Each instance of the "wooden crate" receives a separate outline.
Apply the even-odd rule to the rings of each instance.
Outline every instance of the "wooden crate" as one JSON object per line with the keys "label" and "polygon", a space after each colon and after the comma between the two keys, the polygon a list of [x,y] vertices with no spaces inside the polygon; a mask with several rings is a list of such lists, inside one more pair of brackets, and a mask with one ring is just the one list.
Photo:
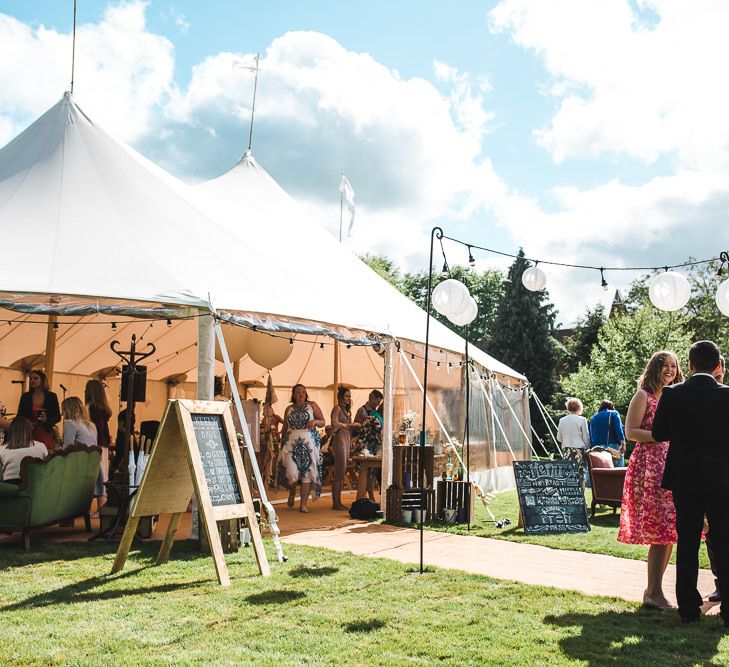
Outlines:
{"label": "wooden crate", "polygon": [[[393,486],[405,489],[409,486],[413,488],[422,488],[431,489],[433,485],[434,455],[434,449],[431,445],[426,447],[403,445],[394,445],[393,450]],[[423,457],[422,471],[420,465],[421,457]]]}
{"label": "wooden crate", "polygon": [[456,481],[438,480],[436,486],[436,514],[437,518],[442,520],[445,518],[444,513],[445,509],[465,510],[465,517],[463,517],[463,522],[473,523],[474,517],[474,491],[472,483],[463,481]]}
{"label": "wooden crate", "polygon": [[[404,490],[391,485],[386,492],[386,517],[387,521],[397,523],[401,521],[403,509],[415,510],[421,508],[421,489],[412,489]],[[431,519],[435,516],[435,492],[431,489],[425,489],[425,499],[426,512],[424,520],[427,521]]]}

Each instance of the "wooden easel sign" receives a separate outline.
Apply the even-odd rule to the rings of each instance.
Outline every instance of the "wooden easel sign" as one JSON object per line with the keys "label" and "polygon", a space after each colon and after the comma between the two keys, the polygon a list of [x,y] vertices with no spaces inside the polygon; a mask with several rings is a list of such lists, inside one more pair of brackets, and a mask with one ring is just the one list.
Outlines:
{"label": "wooden easel sign", "polygon": [[229,403],[215,401],[169,400],[150,457],[133,504],[111,573],[119,572],[124,566],[141,517],[171,513],[169,526],[156,561],[158,565],[167,562],[176,533],[194,491],[198,499],[200,518],[207,535],[219,583],[227,587],[230,581],[216,522],[244,517],[248,524],[259,569],[263,576],[268,576],[270,572],[253,504],[251,493],[239,449]]}

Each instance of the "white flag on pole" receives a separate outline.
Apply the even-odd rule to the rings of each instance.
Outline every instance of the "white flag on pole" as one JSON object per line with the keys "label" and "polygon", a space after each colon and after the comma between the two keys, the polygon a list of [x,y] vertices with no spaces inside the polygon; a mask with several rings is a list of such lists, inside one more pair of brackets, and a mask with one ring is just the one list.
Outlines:
{"label": "white flag on pole", "polygon": [[339,191],[342,197],[342,201],[343,209],[345,206],[349,213],[348,236],[351,236],[353,226],[355,217],[355,193],[350,183],[344,174],[342,174],[339,187]]}

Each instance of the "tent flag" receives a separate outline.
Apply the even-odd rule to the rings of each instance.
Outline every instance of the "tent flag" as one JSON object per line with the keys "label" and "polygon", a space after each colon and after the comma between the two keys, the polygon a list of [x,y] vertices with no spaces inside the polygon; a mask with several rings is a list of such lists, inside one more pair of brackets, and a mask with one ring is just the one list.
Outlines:
{"label": "tent flag", "polygon": [[355,193],[350,183],[344,174],[342,174],[339,187],[339,191],[341,195],[342,209],[346,206],[349,213],[348,236],[351,236],[355,215]]}

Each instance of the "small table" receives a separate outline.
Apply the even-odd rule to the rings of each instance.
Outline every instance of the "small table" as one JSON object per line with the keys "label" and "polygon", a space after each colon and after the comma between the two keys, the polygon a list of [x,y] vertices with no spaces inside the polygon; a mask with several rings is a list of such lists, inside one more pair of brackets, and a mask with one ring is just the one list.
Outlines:
{"label": "small table", "polygon": [[358,463],[360,468],[359,473],[357,495],[357,499],[365,497],[367,493],[367,481],[372,470],[381,469],[382,465],[382,456],[372,456],[356,455],[351,457],[351,461]]}

